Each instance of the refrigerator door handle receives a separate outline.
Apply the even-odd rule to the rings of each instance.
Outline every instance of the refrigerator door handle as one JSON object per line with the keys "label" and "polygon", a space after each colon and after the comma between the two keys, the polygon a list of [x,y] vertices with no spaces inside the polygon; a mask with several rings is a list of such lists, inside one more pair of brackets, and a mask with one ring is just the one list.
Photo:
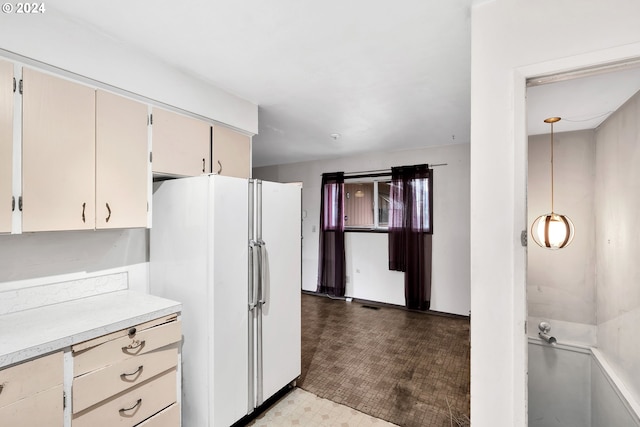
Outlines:
{"label": "refrigerator door handle", "polygon": [[259,288],[258,303],[262,305],[266,304],[265,279],[265,273],[266,247],[265,249],[266,244],[262,239],[258,240],[259,262]]}
{"label": "refrigerator door handle", "polygon": [[[249,311],[253,311],[258,303],[258,296],[259,278],[257,279],[255,273],[257,269],[259,276],[260,272],[260,250],[259,243],[254,240],[250,240],[249,245],[249,265],[250,269],[249,274],[250,280]],[[258,247],[258,257],[255,256],[256,252],[256,247]],[[256,270],[256,257],[258,265]]]}

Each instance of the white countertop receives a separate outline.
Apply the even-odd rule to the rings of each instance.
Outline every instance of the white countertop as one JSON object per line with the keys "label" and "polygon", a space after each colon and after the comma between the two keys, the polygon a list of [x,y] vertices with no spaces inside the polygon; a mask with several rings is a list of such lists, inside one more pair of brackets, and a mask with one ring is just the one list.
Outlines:
{"label": "white countertop", "polygon": [[0,316],[0,368],[41,355],[56,351],[83,341],[113,332],[160,317],[181,311],[182,307],[180,303],[163,298],[129,290],[124,290],[7,314]]}

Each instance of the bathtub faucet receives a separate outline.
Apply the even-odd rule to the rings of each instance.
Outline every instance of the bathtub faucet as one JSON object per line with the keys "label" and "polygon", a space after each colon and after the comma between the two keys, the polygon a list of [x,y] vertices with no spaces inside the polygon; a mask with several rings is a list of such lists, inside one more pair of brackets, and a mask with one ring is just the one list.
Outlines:
{"label": "bathtub faucet", "polygon": [[551,327],[549,323],[542,321],[544,322],[540,322],[539,326],[539,337],[542,339],[546,342],[553,345],[557,343],[557,339],[554,337],[549,335],[549,333],[551,329]]}

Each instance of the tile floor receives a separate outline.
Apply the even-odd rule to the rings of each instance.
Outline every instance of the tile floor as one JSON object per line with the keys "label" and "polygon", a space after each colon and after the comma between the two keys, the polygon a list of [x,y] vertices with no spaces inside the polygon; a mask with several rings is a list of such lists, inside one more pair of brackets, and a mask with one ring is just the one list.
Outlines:
{"label": "tile floor", "polygon": [[295,388],[279,400],[266,411],[246,426],[261,427],[299,426],[304,427],[393,427],[394,425],[385,421],[377,419],[348,407],[317,396],[299,388]]}
{"label": "tile floor", "polygon": [[[413,312],[390,307],[366,308],[367,304],[330,299],[325,297],[302,294],[302,374],[297,386],[313,394],[403,427],[432,426],[468,426],[469,408],[470,369],[469,320],[465,318],[450,317]],[[340,426],[331,421],[323,426]]]}

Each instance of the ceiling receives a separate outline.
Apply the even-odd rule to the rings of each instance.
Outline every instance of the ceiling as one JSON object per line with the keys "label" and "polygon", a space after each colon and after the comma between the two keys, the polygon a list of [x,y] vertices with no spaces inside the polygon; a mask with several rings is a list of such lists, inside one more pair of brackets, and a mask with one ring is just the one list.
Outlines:
{"label": "ceiling", "polygon": [[540,79],[540,84],[534,78],[527,90],[527,121],[528,135],[547,134],[550,130],[550,125],[543,122],[545,118],[561,116],[562,120],[554,125],[554,132],[562,132],[596,128],[640,89],[640,66],[637,62],[618,65],[609,69],[590,70]]}
{"label": "ceiling", "polygon": [[[470,7],[483,0],[407,0],[400,2],[361,0],[274,0],[193,0],[169,3],[165,0],[112,0],[108,2],[80,2],[76,0],[57,0],[47,6],[95,31],[247,100],[259,105],[259,134],[253,138],[253,167],[346,156],[373,151],[391,151],[470,142]],[[589,85],[568,81],[533,87],[528,90],[529,134],[546,132],[542,119],[554,115],[581,120],[615,109],[637,90],[640,81],[634,73],[634,85],[621,83],[597,82],[595,92],[588,92]],[[575,127],[590,127],[594,122],[565,122]],[[616,97],[607,103],[594,104],[590,101],[607,98],[614,93]],[[557,125],[556,131],[570,130]]]}

